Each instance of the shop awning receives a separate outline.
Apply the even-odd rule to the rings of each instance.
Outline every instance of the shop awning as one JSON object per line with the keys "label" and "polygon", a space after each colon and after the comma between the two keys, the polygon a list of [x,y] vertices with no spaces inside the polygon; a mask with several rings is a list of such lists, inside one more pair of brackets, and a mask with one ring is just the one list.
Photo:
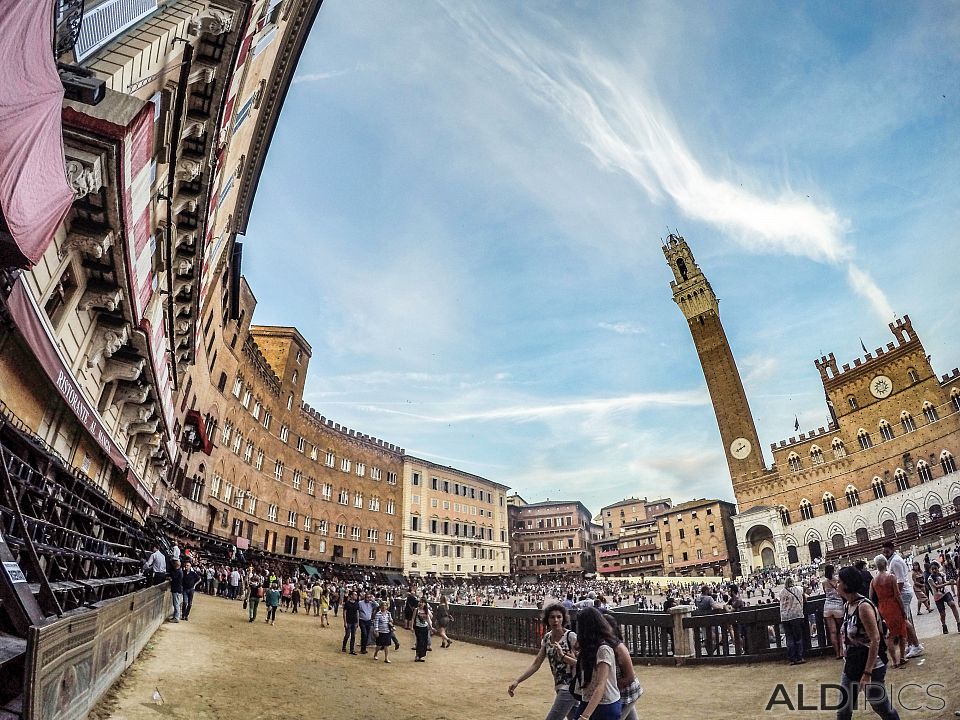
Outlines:
{"label": "shop awning", "polygon": [[306,574],[312,577],[315,576],[319,576],[320,574],[319,570],[315,566],[304,564],[302,566]]}
{"label": "shop awning", "polygon": [[61,117],[64,93],[53,54],[53,2],[41,0],[3,0],[0,4],[0,65],[3,69],[3,80],[0,84],[0,211],[7,230],[0,229],[0,265],[31,266],[40,259],[71,207],[74,195],[66,176]]}

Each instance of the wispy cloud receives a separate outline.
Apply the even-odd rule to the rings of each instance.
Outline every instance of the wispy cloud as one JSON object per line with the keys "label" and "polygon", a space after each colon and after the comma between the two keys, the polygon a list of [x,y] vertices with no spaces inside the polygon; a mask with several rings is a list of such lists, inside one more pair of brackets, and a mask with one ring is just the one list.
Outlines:
{"label": "wispy cloud", "polygon": [[636,335],[644,333],[646,328],[636,323],[628,322],[601,322],[597,325],[603,329],[608,330],[621,335]]}
{"label": "wispy cloud", "polygon": [[505,421],[526,422],[572,415],[606,415],[618,412],[639,410],[654,407],[683,407],[709,404],[709,398],[704,390],[669,393],[638,393],[615,397],[582,399],[553,403],[516,405],[473,410],[463,410],[446,414],[425,414],[396,410],[377,405],[367,405],[362,408],[372,412],[405,415],[430,422],[447,423],[474,421]]}
{"label": "wispy cloud", "polygon": [[331,71],[311,73],[306,73],[294,76],[291,84],[299,84],[320,82],[347,74],[349,70],[339,70],[335,71]]}
{"label": "wispy cloud", "polygon": [[[852,262],[855,250],[844,237],[851,224],[833,208],[813,201],[785,185],[780,190],[761,194],[750,189],[763,183],[750,181],[747,171],[739,169],[746,182],[715,176],[700,164],[654,91],[620,64],[612,63],[572,36],[553,37],[547,41],[464,3],[440,2],[458,27],[497,66],[564,120],[571,133],[588,149],[602,167],[623,174],[635,181],[654,203],[669,198],[688,218],[717,226],[749,251],[790,254],[833,265]],[[852,288],[870,302],[876,313],[885,317],[890,303],[865,271],[849,265],[848,276]]]}
{"label": "wispy cloud", "polygon": [[850,263],[848,267],[848,280],[857,293],[869,300],[880,317],[889,323],[894,317],[894,312],[892,307],[882,290],[876,284],[869,274]]}

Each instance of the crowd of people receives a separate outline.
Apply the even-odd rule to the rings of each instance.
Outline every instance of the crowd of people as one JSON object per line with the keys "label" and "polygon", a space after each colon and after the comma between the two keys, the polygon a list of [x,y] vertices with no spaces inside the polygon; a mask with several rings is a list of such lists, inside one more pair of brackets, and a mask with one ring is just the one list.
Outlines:
{"label": "crowd of people", "polygon": [[[174,544],[168,557],[155,546],[143,569],[152,584],[170,579],[172,598],[171,622],[188,621],[196,591],[241,602],[251,623],[256,621],[262,603],[265,623],[274,624],[279,613],[314,615],[321,628],[331,627],[331,615],[342,628],[341,653],[367,655],[391,664],[390,651],[401,649],[396,625],[413,633],[414,662],[426,662],[436,637],[444,649],[454,644],[447,633],[459,604],[542,609],[543,641],[534,662],[507,688],[510,696],[547,661],[554,679],[555,697],[547,720],[586,718],[597,720],[637,718],[636,703],[643,692],[612,609],[667,611],[676,605],[692,606],[697,614],[736,612],[750,606],[778,604],[788,664],[804,664],[804,635],[815,630],[814,619],[806,615],[805,600],[823,595],[823,622],[836,658],[844,661],[840,684],[852,695],[861,687],[876,714],[889,720],[899,717],[884,693],[877,692],[889,669],[898,669],[924,652],[914,627],[914,614],[938,612],[943,633],[949,632],[948,619],[960,629],[957,589],[960,546],[927,553],[921,558],[904,558],[890,542],[872,562],[873,573],[864,560],[839,569],[821,561],[788,569],[767,568],[735,581],[706,583],[681,578],[662,585],[650,580],[564,578],[535,583],[507,579],[451,585],[437,580],[411,580],[407,586],[306,575],[289,566],[272,568],[267,564],[206,563]],[[837,713],[840,720],[851,717],[849,706]],[[576,612],[576,628],[570,627],[570,615]]]}

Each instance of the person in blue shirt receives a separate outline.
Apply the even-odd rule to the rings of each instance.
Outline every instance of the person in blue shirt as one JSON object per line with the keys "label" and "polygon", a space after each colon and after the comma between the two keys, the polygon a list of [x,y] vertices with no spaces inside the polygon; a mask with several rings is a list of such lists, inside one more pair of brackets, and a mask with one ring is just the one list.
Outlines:
{"label": "person in blue shirt", "polygon": [[267,607],[267,614],[266,621],[273,625],[275,624],[276,613],[280,603],[281,593],[278,584],[275,580],[265,594],[265,603]]}

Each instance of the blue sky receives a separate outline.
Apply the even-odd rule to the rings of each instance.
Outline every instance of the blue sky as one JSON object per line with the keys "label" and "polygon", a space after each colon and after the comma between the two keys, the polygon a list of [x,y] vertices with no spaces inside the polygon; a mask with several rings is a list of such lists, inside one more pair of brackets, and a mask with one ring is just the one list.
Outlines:
{"label": "blue sky", "polygon": [[297,72],[268,157],[245,242],[244,269],[258,299],[256,323],[296,325],[314,347],[305,399],[337,422],[401,445],[406,451],[508,484],[530,501],[572,496],[593,510],[628,495],[733,498],[715,419],[686,323],[672,301],[660,240],[674,227],[686,237],[721,301],[721,317],[739,364],[768,464],[770,443],[793,435],[795,416],[805,431],[827,423],[815,357],[833,351],[841,363],[892,340],[886,325],[896,313],[910,315],[939,373],[960,364],[958,265],[960,201],[960,6],[943,3],[809,3],[379,2],[325,0]]}

